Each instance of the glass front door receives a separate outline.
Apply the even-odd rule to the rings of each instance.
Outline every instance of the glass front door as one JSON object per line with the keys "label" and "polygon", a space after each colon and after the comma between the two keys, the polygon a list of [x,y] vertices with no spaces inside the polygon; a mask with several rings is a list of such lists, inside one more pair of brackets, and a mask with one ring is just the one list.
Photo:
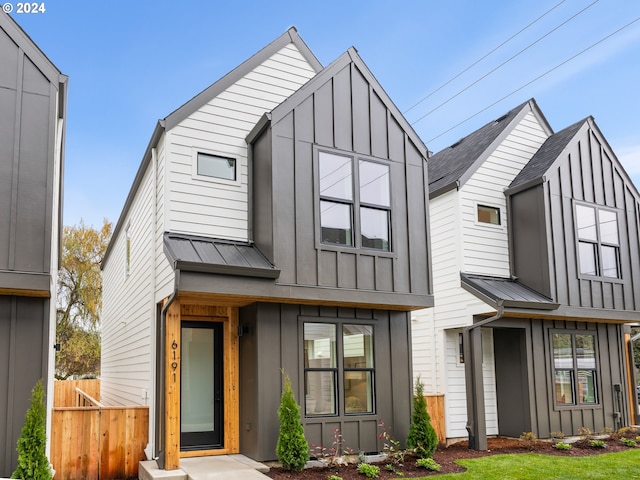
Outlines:
{"label": "glass front door", "polygon": [[181,450],[214,449],[223,447],[223,384],[222,380],[223,366],[222,322],[182,322],[181,334],[182,340],[181,363]]}

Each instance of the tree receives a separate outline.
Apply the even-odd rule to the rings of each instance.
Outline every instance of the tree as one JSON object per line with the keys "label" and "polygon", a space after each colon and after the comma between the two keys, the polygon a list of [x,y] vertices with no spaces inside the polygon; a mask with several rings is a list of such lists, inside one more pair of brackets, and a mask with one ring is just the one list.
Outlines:
{"label": "tree", "polygon": [[304,435],[299,406],[296,402],[291,385],[290,378],[283,371],[284,382],[284,386],[278,411],[278,415],[280,422],[280,427],[278,440],[276,450],[277,457],[283,468],[294,471],[301,471],[310,457],[308,443]]}
{"label": "tree", "polygon": [[[640,369],[640,340],[636,340],[633,345],[633,351],[634,363],[638,369],[639,367]],[[631,330],[631,337],[632,337],[640,333],[640,327],[633,327]]]}
{"label": "tree", "polygon": [[102,280],[100,266],[111,236],[112,224],[105,219],[100,230],[85,226],[82,220],[78,226],[64,227],[62,251],[58,281],[56,341],[60,348],[56,355],[56,377],[63,379],[72,375],[93,376],[99,374],[100,362],[100,341],[99,328],[102,303]]}
{"label": "tree", "polygon": [[424,394],[424,386],[418,377],[416,387],[416,392],[413,401],[413,411],[411,423],[407,440],[407,446],[413,449],[415,454],[422,458],[432,457],[437,447],[438,442],[438,438],[434,428],[431,424],[430,416],[427,410],[427,406]]}
{"label": "tree", "polygon": [[11,478],[18,479],[48,480],[52,479],[52,474],[49,461],[46,455],[46,407],[44,401],[44,393],[41,379],[32,389],[31,400],[31,405],[25,416],[25,422],[22,429],[21,434],[17,442],[18,460],[16,469],[12,474]]}

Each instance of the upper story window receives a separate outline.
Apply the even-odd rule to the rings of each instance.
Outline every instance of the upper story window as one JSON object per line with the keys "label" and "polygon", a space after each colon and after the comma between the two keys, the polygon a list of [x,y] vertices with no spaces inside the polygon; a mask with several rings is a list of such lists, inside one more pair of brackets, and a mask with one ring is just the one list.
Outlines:
{"label": "upper story window", "polygon": [[391,210],[390,193],[390,170],[389,165],[351,156],[320,151],[318,155],[319,188],[320,196],[320,243],[351,247],[368,248],[386,251],[391,251],[390,238]]}
{"label": "upper story window", "polygon": [[595,344],[595,336],[591,334],[556,333],[552,335],[555,378],[555,396],[557,405],[568,405],[597,404],[597,374]]}
{"label": "upper story window", "polygon": [[615,211],[588,205],[575,204],[579,257],[579,270],[581,274],[613,278],[617,279],[621,278],[620,261],[620,247],[617,215]]}
{"label": "upper story window", "polygon": [[198,151],[196,161],[196,174],[199,176],[210,177],[224,180],[237,181],[236,159],[199,152]]}
{"label": "upper story window", "polygon": [[501,225],[500,212],[500,208],[478,204],[477,207],[477,218],[478,222],[490,224],[495,225]]}

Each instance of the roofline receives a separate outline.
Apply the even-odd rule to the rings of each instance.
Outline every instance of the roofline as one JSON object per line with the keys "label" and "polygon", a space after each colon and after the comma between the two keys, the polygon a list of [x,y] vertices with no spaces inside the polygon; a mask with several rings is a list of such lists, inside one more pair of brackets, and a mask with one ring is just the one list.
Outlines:
{"label": "roofline", "polygon": [[428,149],[422,140],[412,127],[375,77],[366,65],[354,47],[351,47],[341,55],[293,94],[279,105],[271,111],[273,125],[283,119],[286,114],[301,104],[308,96],[310,91],[314,91],[314,85],[335,74],[350,63],[354,63],[369,84],[373,86],[379,94],[381,100],[389,110],[392,115],[425,159],[429,158]]}
{"label": "roofline", "polygon": [[322,71],[322,65],[298,34],[295,27],[290,27],[286,32],[266,46],[187,102],[170,114],[165,118],[167,130],[171,129],[194,113],[211,100],[261,64],[267,59],[290,43],[294,44],[316,72]]}
{"label": "roofline", "polygon": [[505,196],[510,196],[525,190],[527,190],[538,185],[544,184],[546,182],[546,178],[543,174],[542,176],[537,177],[516,186],[517,187],[509,188],[505,189],[504,192]]}
{"label": "roofline", "polygon": [[201,262],[195,262],[176,260],[173,265],[174,270],[178,269],[182,271],[219,274],[225,275],[273,279],[279,278],[280,273],[280,269],[267,269],[252,267],[232,265],[204,264]]}
{"label": "roofline", "polygon": [[145,152],[123,207],[102,261],[101,269],[109,257],[115,241],[123,227],[124,222],[152,157],[152,151],[156,146],[163,133],[169,130],[182,121],[227,88],[285,46],[293,42],[315,71],[322,71],[322,65],[299,35],[295,27],[290,27],[287,31],[248,59],[170,114],[164,119],[158,121]]}

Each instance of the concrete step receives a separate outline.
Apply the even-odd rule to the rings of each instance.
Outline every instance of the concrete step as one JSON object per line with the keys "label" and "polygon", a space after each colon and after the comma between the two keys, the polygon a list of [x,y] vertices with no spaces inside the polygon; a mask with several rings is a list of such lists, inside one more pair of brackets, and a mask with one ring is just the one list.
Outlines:
{"label": "concrete step", "polygon": [[181,468],[187,475],[189,480],[253,480],[266,480],[268,477],[259,471],[268,471],[268,467],[258,462],[256,462],[243,455],[223,455],[221,456],[197,457],[181,459]]}

